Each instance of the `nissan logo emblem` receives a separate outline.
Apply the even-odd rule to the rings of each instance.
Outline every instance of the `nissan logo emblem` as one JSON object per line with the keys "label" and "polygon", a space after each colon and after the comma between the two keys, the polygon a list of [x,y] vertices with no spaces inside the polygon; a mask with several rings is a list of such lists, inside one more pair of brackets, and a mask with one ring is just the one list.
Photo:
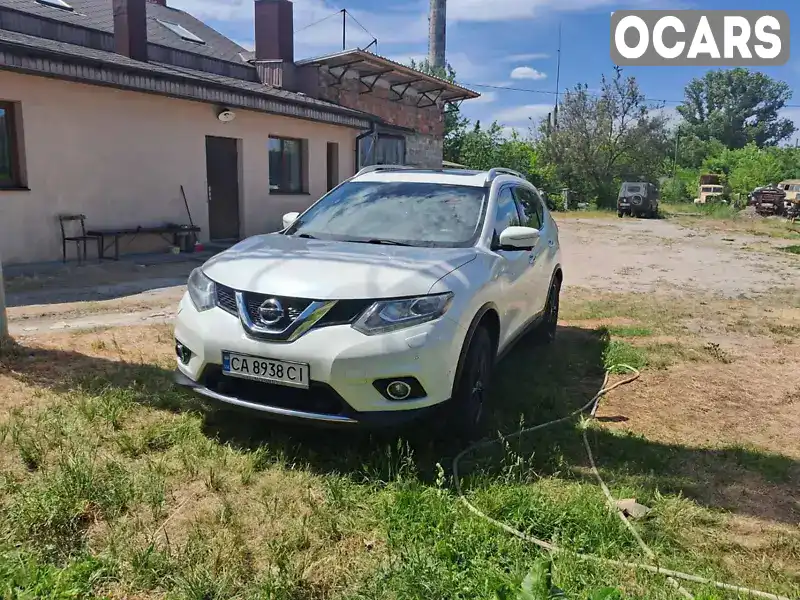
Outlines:
{"label": "nissan logo emblem", "polygon": [[266,325],[273,325],[279,322],[284,316],[284,310],[281,304],[277,299],[272,298],[263,302],[258,309],[258,314],[261,321]]}

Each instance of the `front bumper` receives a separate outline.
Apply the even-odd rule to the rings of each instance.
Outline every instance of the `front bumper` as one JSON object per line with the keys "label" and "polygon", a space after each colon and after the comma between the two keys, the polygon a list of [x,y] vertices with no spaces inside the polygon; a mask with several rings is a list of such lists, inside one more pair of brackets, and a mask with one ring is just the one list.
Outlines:
{"label": "front bumper", "polygon": [[284,421],[302,422],[318,426],[372,428],[385,428],[402,426],[414,421],[432,417],[441,405],[410,410],[396,411],[377,411],[360,413],[352,409],[346,402],[342,401],[341,410],[329,412],[301,408],[297,406],[291,407],[249,400],[238,396],[221,393],[192,380],[182,373],[179,368],[175,370],[174,380],[177,385],[192,391],[206,399],[224,404],[233,409],[258,414],[266,418]]}
{"label": "front bumper", "polygon": [[[175,339],[192,353],[188,361],[177,359],[176,382],[211,400],[271,417],[334,425],[393,425],[418,418],[450,398],[460,349],[466,332],[454,321],[447,318],[387,334],[367,336],[347,325],[333,326],[310,331],[292,343],[272,342],[248,337],[237,317],[218,308],[199,313],[185,296],[180,306],[175,328]],[[305,363],[309,365],[311,384],[308,390],[243,380],[222,375],[222,351],[228,351],[282,361]],[[391,401],[384,397],[373,384],[377,379],[415,378],[424,389],[424,397],[403,401]]]}

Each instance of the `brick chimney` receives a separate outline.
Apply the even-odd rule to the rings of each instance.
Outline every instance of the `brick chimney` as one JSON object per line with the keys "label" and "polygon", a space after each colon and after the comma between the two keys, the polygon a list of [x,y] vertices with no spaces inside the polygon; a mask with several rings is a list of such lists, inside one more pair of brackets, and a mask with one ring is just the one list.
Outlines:
{"label": "brick chimney", "polygon": [[120,54],[139,61],[148,61],[147,40],[146,0],[113,0],[114,34],[116,52]]}
{"label": "brick chimney", "polygon": [[279,61],[294,64],[293,21],[293,4],[288,0],[255,0],[255,52],[256,60]]}

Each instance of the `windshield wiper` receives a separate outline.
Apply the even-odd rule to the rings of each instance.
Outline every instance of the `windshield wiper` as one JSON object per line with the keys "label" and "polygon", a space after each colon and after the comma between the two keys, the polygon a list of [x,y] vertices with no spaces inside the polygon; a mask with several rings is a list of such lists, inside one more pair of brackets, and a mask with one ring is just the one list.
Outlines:
{"label": "windshield wiper", "polygon": [[295,235],[295,237],[314,240],[318,238],[310,234],[306,233],[302,233],[300,234]]}
{"label": "windshield wiper", "polygon": [[368,240],[348,240],[351,241],[356,241],[360,243],[366,243],[380,245],[389,245],[409,247],[413,245],[406,243],[385,239],[370,239]]}

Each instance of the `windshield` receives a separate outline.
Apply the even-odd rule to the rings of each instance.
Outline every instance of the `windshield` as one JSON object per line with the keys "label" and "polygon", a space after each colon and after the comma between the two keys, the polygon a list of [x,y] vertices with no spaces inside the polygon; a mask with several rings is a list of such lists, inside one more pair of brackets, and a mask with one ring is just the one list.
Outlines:
{"label": "windshield", "polygon": [[348,182],[337,188],[313,206],[287,230],[285,234],[343,241],[387,243],[399,243],[418,246],[461,247],[473,245],[480,233],[483,217],[486,189],[479,187],[420,182]]}
{"label": "windshield", "polygon": [[701,193],[722,193],[723,189],[721,186],[705,186],[701,188]]}

